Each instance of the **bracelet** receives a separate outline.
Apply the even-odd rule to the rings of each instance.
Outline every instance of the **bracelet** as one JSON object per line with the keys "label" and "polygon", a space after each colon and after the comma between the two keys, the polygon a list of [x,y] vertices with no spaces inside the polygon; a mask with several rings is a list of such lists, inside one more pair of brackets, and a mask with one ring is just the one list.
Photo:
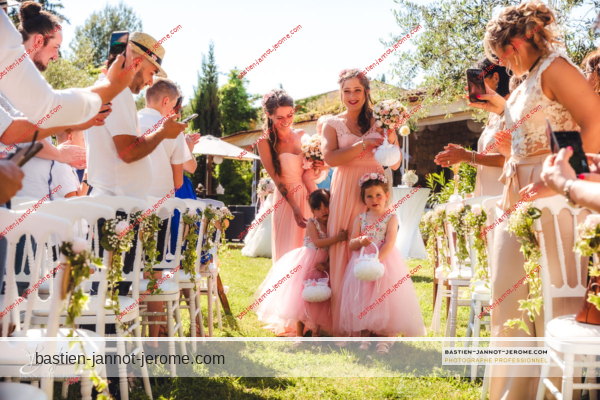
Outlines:
{"label": "bracelet", "polygon": [[476,165],[476,156],[479,154],[475,151],[471,151],[471,164]]}
{"label": "bracelet", "polygon": [[576,181],[572,179],[568,179],[563,188],[563,192],[566,199],[567,204],[571,206],[571,207],[580,208],[580,206],[575,203],[571,197],[570,193],[572,185]]}

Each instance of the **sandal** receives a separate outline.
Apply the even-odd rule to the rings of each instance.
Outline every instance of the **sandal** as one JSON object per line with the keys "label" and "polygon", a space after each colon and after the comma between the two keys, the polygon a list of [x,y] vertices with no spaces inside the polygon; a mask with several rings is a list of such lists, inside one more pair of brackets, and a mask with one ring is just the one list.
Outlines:
{"label": "sandal", "polygon": [[377,353],[380,354],[386,354],[389,352],[391,345],[391,343],[387,342],[379,342],[377,345]]}
{"label": "sandal", "polygon": [[360,346],[359,347],[360,350],[367,351],[371,345],[371,342],[366,341],[362,341]]}

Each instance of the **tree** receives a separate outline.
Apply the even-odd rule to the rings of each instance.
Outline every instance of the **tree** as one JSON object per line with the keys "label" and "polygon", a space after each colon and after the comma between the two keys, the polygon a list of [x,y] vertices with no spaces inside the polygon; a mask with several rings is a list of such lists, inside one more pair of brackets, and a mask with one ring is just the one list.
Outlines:
{"label": "tree", "polygon": [[218,182],[222,185],[225,190],[224,195],[219,196],[219,200],[224,202],[227,205],[237,204],[238,205],[246,205],[251,204],[252,182],[253,175],[252,170],[252,163],[247,161],[224,159],[222,163],[218,167]]}
{"label": "tree", "polygon": [[197,118],[193,120],[192,125],[195,131],[200,131],[202,135],[208,134],[217,137],[221,137],[223,132],[221,121],[221,111],[219,106],[220,98],[218,88],[218,72],[214,54],[214,43],[211,41],[209,45],[209,50],[208,57],[202,54],[202,75],[198,74],[198,86],[194,91],[194,95],[190,103],[194,113],[198,114]]}
{"label": "tree", "polygon": [[70,45],[72,51],[77,52],[82,46],[86,46],[85,42],[89,41],[95,50],[93,58],[94,64],[97,66],[103,65],[107,58],[110,36],[113,31],[143,31],[141,19],[134,12],[133,8],[127,6],[121,1],[118,6],[111,6],[107,4],[105,8],[100,12],[94,12],[86,21],[83,27],[78,26],[75,31],[75,38]]}
{"label": "tree", "polygon": [[[419,89],[424,90],[423,112],[418,112],[417,117],[422,117],[430,104],[446,106],[464,95],[466,83],[465,68],[471,68],[476,61],[484,56],[483,41],[487,23],[501,8],[521,3],[513,0],[471,0],[467,1],[441,0],[426,3],[407,0],[398,0],[398,9],[393,11],[397,23],[400,28],[400,35],[390,35],[390,42],[382,41],[388,47],[420,25],[420,29],[410,37],[410,44],[416,49],[412,51],[400,51],[396,53],[397,61],[394,66],[393,76],[398,78],[402,87],[414,88],[417,75],[424,75],[424,80],[419,85]],[[595,13],[591,17],[575,18],[574,9],[580,6],[589,5],[597,9],[600,5],[599,0],[583,0],[559,2],[550,0],[551,5],[554,9],[569,55],[576,64],[580,63],[585,55],[596,47],[593,43],[594,36],[589,29]]]}
{"label": "tree", "polygon": [[237,132],[250,129],[252,122],[257,120],[257,109],[252,107],[252,102],[256,100],[256,96],[249,95],[246,90],[247,79],[243,76],[242,79],[238,79],[239,70],[234,69],[229,72],[229,82],[220,88],[221,106],[221,110],[224,133],[226,135]]}
{"label": "tree", "polygon": [[93,56],[94,52],[89,41],[85,40],[75,53],[66,58],[61,57],[58,61],[49,63],[48,69],[43,74],[48,83],[55,89],[63,89],[75,87],[79,88],[91,86],[95,81],[100,72],[100,68],[94,67]]}

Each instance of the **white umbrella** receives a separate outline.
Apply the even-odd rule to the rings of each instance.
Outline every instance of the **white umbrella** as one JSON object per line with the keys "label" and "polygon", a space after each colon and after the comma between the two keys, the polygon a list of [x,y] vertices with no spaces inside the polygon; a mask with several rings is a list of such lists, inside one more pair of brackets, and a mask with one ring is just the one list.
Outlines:
{"label": "white umbrella", "polygon": [[[206,135],[201,137],[199,142],[194,146],[193,153],[196,154],[219,156],[224,158],[251,161],[249,160],[260,160],[260,158],[252,153],[232,144],[226,142],[220,139],[210,135]],[[240,155],[245,152],[245,154],[240,157]]]}

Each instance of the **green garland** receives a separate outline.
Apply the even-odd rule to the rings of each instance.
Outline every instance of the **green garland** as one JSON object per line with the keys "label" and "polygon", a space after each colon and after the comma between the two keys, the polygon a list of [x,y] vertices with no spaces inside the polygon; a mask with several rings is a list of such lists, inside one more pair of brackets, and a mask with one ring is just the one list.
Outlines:
{"label": "green garland", "polygon": [[[67,307],[66,326],[71,329],[67,337],[73,337],[76,329],[75,323],[75,319],[81,315],[89,300],[89,295],[85,294],[80,286],[83,280],[90,277],[90,269],[93,264],[100,269],[104,267],[100,258],[94,256],[91,252],[84,250],[77,252],[73,251],[73,242],[63,242],[60,247],[60,252],[67,260],[61,259],[61,264],[65,266],[63,278],[62,298],[69,293]],[[78,343],[86,359],[84,369],[90,371],[90,377],[92,382],[98,393],[104,392],[108,386],[108,382],[99,377],[92,366],[91,358],[88,358],[84,346],[80,340],[71,340],[69,344],[69,349]],[[101,400],[105,400],[109,398],[103,394],[99,394],[97,398]],[[85,239],[80,238],[76,240],[85,242]]]}
{"label": "green garland", "polygon": [[204,210],[203,214],[206,219],[206,230],[205,237],[206,239],[203,244],[202,250],[205,252],[209,252],[214,245],[213,236],[216,229],[215,223],[217,216],[217,211],[212,205],[208,205]]}
{"label": "green garland", "polygon": [[160,253],[157,248],[157,241],[156,237],[157,233],[160,229],[160,225],[162,221],[160,217],[153,213],[140,220],[140,229],[142,245],[144,252],[144,268],[143,272],[148,275],[147,278],[149,282],[146,289],[148,294],[155,295],[162,293],[162,289],[158,288],[158,280],[155,276],[155,272],[153,266],[160,263],[156,259]]}
{"label": "green garland", "polygon": [[472,205],[470,211],[465,217],[466,224],[472,233],[473,241],[472,249],[476,250],[477,263],[476,269],[470,282],[474,283],[480,281],[485,282],[485,287],[490,289],[489,282],[489,277],[488,256],[486,242],[486,237],[482,233],[487,221],[487,215],[480,205]]}
{"label": "green garland", "polygon": [[444,209],[438,209],[433,213],[432,223],[435,228],[435,233],[436,239],[440,239],[441,244],[439,248],[438,247],[439,259],[441,260],[441,264],[442,270],[445,276],[451,272],[451,268],[448,260],[449,252],[447,239],[444,227],[446,213]]}
{"label": "green garland", "polygon": [[[112,253],[107,272],[107,281],[111,300],[110,304],[105,309],[112,310],[117,317],[121,313],[119,301],[119,291],[116,287],[117,283],[123,280],[122,273],[124,263],[122,253],[130,250],[133,244],[135,233],[133,229],[128,230],[129,226],[123,218],[111,219],[106,221],[102,228],[103,235],[100,243],[104,250]],[[124,327],[123,323],[117,318],[118,323],[120,323],[122,328]],[[126,229],[128,231],[121,236]]]}
{"label": "green garland", "polygon": [[[575,251],[584,256],[592,257],[596,256],[592,265],[588,267],[590,277],[600,277],[600,269],[597,263],[597,258],[600,253],[600,225],[598,225],[600,218],[596,215],[589,215],[586,219],[586,221],[578,225],[577,230],[577,239],[575,247]],[[593,294],[595,293],[588,292],[588,297],[587,301],[595,306],[600,311],[600,296]]]}
{"label": "green garland", "polygon": [[427,260],[430,266],[434,266],[436,254],[435,250],[436,242],[435,227],[433,223],[434,215],[433,211],[429,211],[421,217],[420,226],[420,230],[422,234],[426,240],[426,244]]}
{"label": "green garland", "polygon": [[[526,311],[531,322],[535,321],[535,316],[540,314],[543,303],[541,279],[539,275],[538,267],[541,254],[538,241],[535,235],[535,230],[533,226],[536,219],[540,218],[542,214],[540,210],[533,206],[533,202],[528,202],[523,204],[512,213],[508,222],[507,231],[513,233],[519,238],[521,245],[520,251],[523,253],[525,259],[524,268],[526,275],[526,281],[529,286],[529,292],[527,298],[519,301],[520,306],[519,311]],[[522,316],[521,318],[508,320],[504,325],[511,328],[517,327],[530,334],[529,329]]]}
{"label": "green garland", "polygon": [[221,239],[222,251],[228,250],[228,245],[226,241],[225,234],[227,227],[224,222],[227,220],[233,220],[234,217],[226,206],[221,208],[216,211],[216,217],[220,224],[221,228]]}
{"label": "green garland", "polygon": [[190,282],[194,284],[194,293],[197,289],[196,284],[196,274],[195,265],[197,258],[196,244],[198,239],[198,235],[196,231],[197,227],[196,224],[202,220],[202,214],[182,214],[182,219],[184,226],[188,228],[188,232],[184,238],[184,241],[187,241],[187,245],[183,253],[181,263],[182,267],[186,273],[190,275]]}
{"label": "green garland", "polygon": [[[469,253],[467,249],[467,236],[470,230],[465,220],[466,215],[470,212],[471,207],[470,205],[462,206],[451,211],[447,214],[448,221],[452,224],[453,228],[456,233],[456,256],[461,267],[465,264],[466,259],[469,257]],[[460,273],[460,267],[459,269],[459,275]]]}

